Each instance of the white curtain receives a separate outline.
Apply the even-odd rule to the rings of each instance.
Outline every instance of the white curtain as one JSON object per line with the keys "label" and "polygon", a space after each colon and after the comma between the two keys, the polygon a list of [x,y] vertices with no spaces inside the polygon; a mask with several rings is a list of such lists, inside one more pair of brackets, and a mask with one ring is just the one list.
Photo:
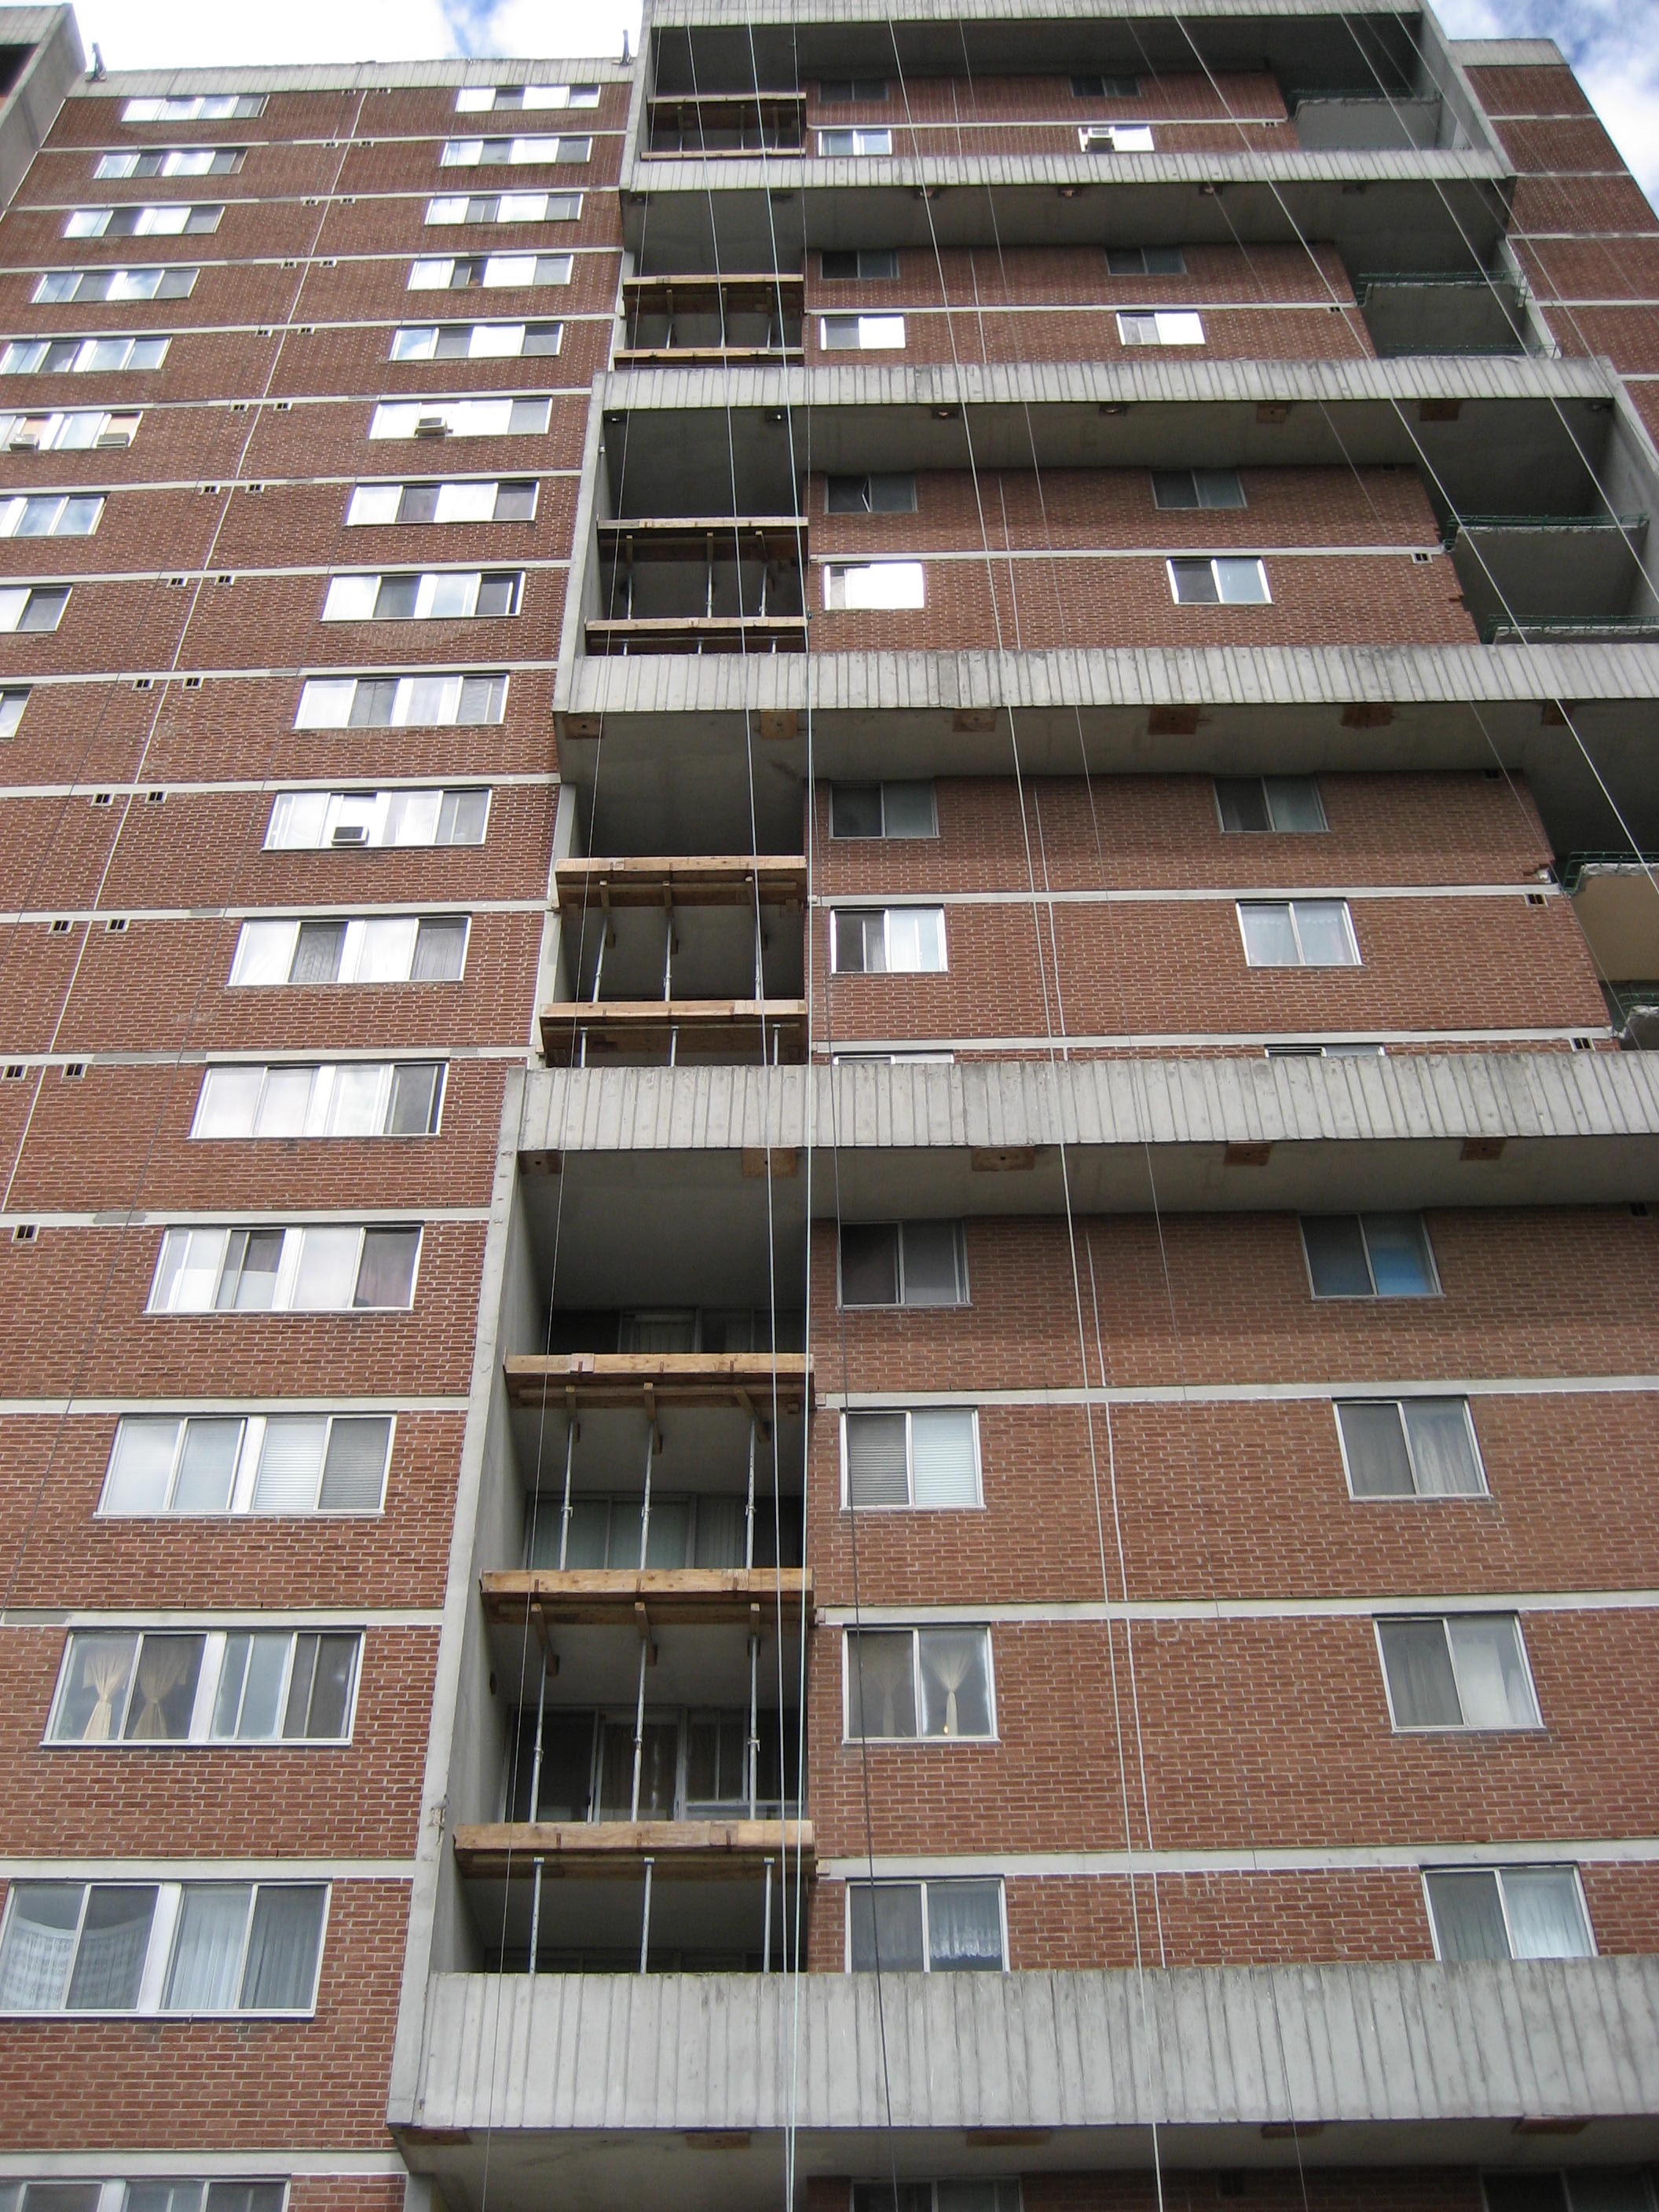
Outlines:
{"label": "white curtain", "polygon": [[927,1887],[928,1947],[930,1965],[935,1969],[1000,1969],[1003,1962],[1000,1902],[995,1882],[932,1881]]}
{"label": "white curtain", "polygon": [[917,1507],[942,1508],[976,1507],[979,1502],[974,1413],[968,1408],[931,1408],[916,1410],[911,1416],[915,1498]]}
{"label": "white curtain", "polygon": [[84,1888],[80,1884],[24,1883],[15,1886],[3,1947],[0,1948],[0,2011],[15,2012],[56,2009],[62,2002],[72,1955]]}
{"label": "white curtain", "polygon": [[219,2013],[234,2008],[252,1891],[246,1884],[210,1883],[186,1885],[164,2001],[166,2010]]}
{"label": "white curtain", "polygon": [[258,1889],[240,1996],[241,2008],[254,2010],[296,2010],[308,2007],[313,1998],[325,1891],[322,1885],[274,1885]]}
{"label": "white curtain", "polygon": [[1590,1955],[1592,1948],[1581,1905],[1577,1880],[1570,1868],[1516,1869],[1503,1876],[1514,1955],[1522,1960],[1559,1959]]}
{"label": "white curtain", "polygon": [[849,1639],[849,1662],[852,1668],[852,1732],[854,1736],[912,1737],[916,1735],[916,1723],[912,1634],[908,1631],[855,1632]]}
{"label": "white curtain", "polygon": [[1407,1401],[1404,1414],[1411,1441],[1418,1492],[1425,1496],[1450,1496],[1478,1494],[1481,1488],[1470,1437],[1468,1413],[1462,1399]]}
{"label": "white curtain", "polygon": [[986,1735],[989,1734],[988,1701],[985,1665],[985,1639],[983,1631],[923,1631],[920,1638],[923,1707],[922,1733],[930,1736]]}
{"label": "white curtain", "polygon": [[1507,1729],[1535,1725],[1538,1717],[1521,1654],[1517,1624],[1510,1616],[1466,1616],[1448,1623],[1459,1696],[1465,1726],[1476,1729]]}

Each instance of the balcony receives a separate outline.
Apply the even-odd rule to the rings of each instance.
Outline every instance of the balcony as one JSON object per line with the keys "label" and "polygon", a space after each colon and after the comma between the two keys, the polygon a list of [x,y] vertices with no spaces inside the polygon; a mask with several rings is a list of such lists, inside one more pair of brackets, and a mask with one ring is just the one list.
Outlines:
{"label": "balcony", "polygon": [[1488,644],[1557,639],[1648,641],[1659,636],[1659,607],[1644,568],[1649,520],[1645,514],[1615,514],[1603,512],[1470,515],[1454,520],[1445,537],[1469,611]]}
{"label": "balcony", "polygon": [[1354,277],[1355,295],[1377,355],[1383,359],[1411,356],[1516,356],[1526,352],[1525,288],[1517,274],[1500,270],[1465,274],[1443,271],[1366,272]]}
{"label": "balcony", "polygon": [[590,653],[804,652],[807,635],[801,575],[806,557],[807,526],[805,518],[792,516],[663,517],[601,521],[598,526],[599,600],[605,613],[586,623],[586,649]]}
{"label": "balcony", "polygon": [[750,92],[652,98],[647,101],[645,150],[649,156],[728,157],[776,153],[799,153],[805,143],[805,96],[798,93]]}
{"label": "balcony", "polygon": [[797,273],[759,276],[677,275],[625,279],[623,286],[625,341],[616,355],[618,366],[791,363],[802,359],[804,277]]}

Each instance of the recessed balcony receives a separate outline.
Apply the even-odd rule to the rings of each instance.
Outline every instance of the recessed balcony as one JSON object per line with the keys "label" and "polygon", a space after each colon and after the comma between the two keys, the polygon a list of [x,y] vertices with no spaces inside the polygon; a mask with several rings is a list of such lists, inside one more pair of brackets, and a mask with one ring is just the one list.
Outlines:
{"label": "recessed balcony", "polygon": [[1413,356],[1513,356],[1525,352],[1525,289],[1517,274],[1500,270],[1468,274],[1444,270],[1363,273],[1354,278],[1355,296],[1378,356],[1384,358]]}
{"label": "recessed balcony", "polygon": [[802,357],[804,277],[799,274],[670,275],[625,279],[622,289],[626,336],[616,356],[618,365],[766,364],[795,362]]}
{"label": "recessed balcony", "polygon": [[652,156],[729,157],[748,155],[799,152],[805,143],[805,95],[796,93],[750,92],[653,98],[647,101],[645,151]]}
{"label": "recessed balcony", "polygon": [[599,612],[585,624],[589,653],[741,652],[746,654],[805,651],[806,635],[802,578],[807,555],[807,521],[795,515],[635,518],[598,524]]}
{"label": "recessed balcony", "polygon": [[1445,538],[1471,614],[1488,644],[1566,639],[1645,641],[1659,637],[1659,607],[1644,564],[1649,525],[1647,514],[1601,512],[1468,515],[1454,521]]}

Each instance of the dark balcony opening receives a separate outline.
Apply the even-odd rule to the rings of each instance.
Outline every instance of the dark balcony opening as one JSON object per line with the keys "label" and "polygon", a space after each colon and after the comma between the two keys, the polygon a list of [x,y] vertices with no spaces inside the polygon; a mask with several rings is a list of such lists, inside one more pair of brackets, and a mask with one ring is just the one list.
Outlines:
{"label": "dark balcony opening", "polygon": [[599,528],[599,615],[586,623],[588,651],[600,653],[805,650],[805,628],[802,571],[807,551],[805,519],[787,515],[765,518],[652,518],[602,523]]}
{"label": "dark balcony opening", "polygon": [[799,272],[773,276],[668,276],[624,280],[625,339],[617,358],[623,364],[711,361],[731,362],[786,362],[801,356],[804,279]]}
{"label": "dark balcony opening", "polygon": [[1383,359],[1411,356],[1518,356],[1526,352],[1525,288],[1515,272],[1500,270],[1465,274],[1437,270],[1364,272],[1354,277],[1355,296],[1377,355]]}
{"label": "dark balcony opening", "polygon": [[550,1708],[543,1716],[540,1760],[537,1760],[535,1708],[520,1711],[504,1791],[504,1817],[510,1823],[718,1822],[795,1820],[800,1816],[799,1712],[761,1705],[751,1716],[748,1707],[665,1709],[647,1703],[642,1727],[632,1705],[574,1711]]}
{"label": "dark balcony opening", "polygon": [[714,158],[800,152],[805,143],[805,98],[794,93],[750,92],[654,98],[648,102],[645,149],[651,155]]}

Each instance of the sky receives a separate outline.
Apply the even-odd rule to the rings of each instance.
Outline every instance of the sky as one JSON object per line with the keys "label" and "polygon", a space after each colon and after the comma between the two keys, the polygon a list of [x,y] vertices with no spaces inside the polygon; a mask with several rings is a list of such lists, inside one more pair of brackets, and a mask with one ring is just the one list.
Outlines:
{"label": "sky", "polygon": [[[252,5],[230,0],[75,0],[84,44],[99,42],[106,67],[117,69],[419,58],[458,55],[620,56],[623,32],[636,44],[639,11],[634,0],[281,0]],[[1621,152],[1653,198],[1659,201],[1659,0],[1438,0],[1438,11],[1449,33],[1459,37],[1553,37],[1566,54]]]}

